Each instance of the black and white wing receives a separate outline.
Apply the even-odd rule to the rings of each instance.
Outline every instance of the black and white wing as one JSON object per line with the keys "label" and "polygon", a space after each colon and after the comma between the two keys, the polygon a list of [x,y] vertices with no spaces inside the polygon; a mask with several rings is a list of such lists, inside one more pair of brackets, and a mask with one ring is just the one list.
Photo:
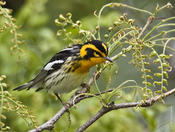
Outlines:
{"label": "black and white wing", "polygon": [[58,53],[54,55],[51,59],[43,68],[44,70],[48,71],[48,75],[49,74],[53,72],[56,71],[61,68],[62,65],[66,62],[67,58],[71,56],[76,56],[74,55],[80,52],[81,45],[79,44],[75,45],[74,45],[71,47],[66,48],[62,50]]}

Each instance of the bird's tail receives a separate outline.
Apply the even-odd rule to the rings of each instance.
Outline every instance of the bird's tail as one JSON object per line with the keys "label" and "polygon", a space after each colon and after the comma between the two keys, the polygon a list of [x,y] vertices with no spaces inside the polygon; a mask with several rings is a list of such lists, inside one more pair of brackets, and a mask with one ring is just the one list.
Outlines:
{"label": "bird's tail", "polygon": [[29,82],[24,84],[20,86],[13,89],[13,90],[17,90],[20,91],[24,89],[30,90],[29,89],[34,86],[34,82],[32,81]]}
{"label": "bird's tail", "polygon": [[39,88],[35,91],[38,91],[44,88],[42,88],[42,83],[45,77],[47,76],[48,72],[45,70],[41,70],[39,74],[32,80],[27,83],[24,84],[18,87],[17,87],[14,89],[12,90],[16,90],[20,91],[24,89],[27,89],[28,90],[33,87],[37,87]]}

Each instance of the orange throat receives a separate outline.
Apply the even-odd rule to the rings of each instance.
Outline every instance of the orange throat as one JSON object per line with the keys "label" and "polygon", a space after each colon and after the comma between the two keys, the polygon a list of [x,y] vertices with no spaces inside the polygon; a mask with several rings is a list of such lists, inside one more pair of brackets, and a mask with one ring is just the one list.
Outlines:
{"label": "orange throat", "polygon": [[106,61],[104,58],[92,58],[89,60],[81,60],[80,63],[80,67],[75,70],[76,73],[85,73],[89,72],[90,68],[98,64],[102,63]]}

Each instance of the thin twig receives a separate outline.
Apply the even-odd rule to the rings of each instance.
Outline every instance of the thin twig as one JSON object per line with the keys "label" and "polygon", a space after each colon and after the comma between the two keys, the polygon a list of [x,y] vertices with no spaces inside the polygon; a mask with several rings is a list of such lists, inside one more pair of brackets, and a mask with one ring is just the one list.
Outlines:
{"label": "thin twig", "polygon": [[154,19],[154,17],[152,16],[150,16],[147,21],[145,25],[142,30],[138,36],[138,39],[141,37],[147,28],[152,22]]}
{"label": "thin twig", "polygon": [[91,125],[105,114],[113,110],[116,110],[124,108],[137,107],[137,106],[144,107],[148,107],[152,106],[155,102],[157,102],[162,99],[167,97],[175,93],[175,88],[167,92],[162,95],[159,95],[151,98],[145,101],[144,100],[144,104],[142,101],[136,102],[125,103],[117,104],[109,104],[108,107],[104,106],[89,120],[80,127],[76,132],[83,132],[85,130]]}

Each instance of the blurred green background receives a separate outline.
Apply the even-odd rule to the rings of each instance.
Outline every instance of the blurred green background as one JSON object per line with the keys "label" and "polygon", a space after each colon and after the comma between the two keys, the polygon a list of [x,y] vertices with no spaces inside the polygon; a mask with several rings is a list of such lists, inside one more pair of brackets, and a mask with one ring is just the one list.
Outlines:
{"label": "blurred green background", "polygon": [[[22,91],[20,92],[12,91],[13,88],[32,79],[39,71],[46,62],[57,52],[69,44],[57,37],[56,32],[58,28],[53,21],[61,14],[65,14],[68,12],[72,13],[74,21],[81,20],[87,30],[95,28],[96,23],[96,19],[93,14],[95,10],[99,10],[103,5],[112,2],[120,2],[139,8],[153,11],[157,4],[162,5],[166,4],[168,0],[143,0],[145,1],[136,0],[70,0],[7,0],[6,8],[13,9],[13,15],[16,19],[17,25],[21,25],[19,32],[23,35],[22,40],[24,40],[24,44],[20,45],[24,52],[11,52],[10,49],[13,45],[11,41],[12,36],[7,32],[0,33],[0,75],[4,74],[7,75],[7,84],[9,85],[8,90],[14,97],[23,102],[37,119],[38,125],[41,124],[49,119],[61,108],[61,105],[52,94],[48,94],[45,90],[36,93],[32,90],[28,91]],[[150,108],[134,109],[125,109],[111,112],[106,115],[89,128],[88,127],[87,132],[148,132],[167,132],[171,131],[171,126],[174,122],[174,98],[172,97],[167,100],[168,104],[164,106],[160,104]],[[56,124],[54,131],[60,131],[73,132],[93,115],[97,112],[101,105],[97,99],[88,99],[78,104],[77,107],[70,110],[71,114],[71,125],[67,115],[65,114]],[[106,16],[105,21],[106,26],[109,26],[111,23],[110,19],[111,15],[116,15],[116,17],[123,13],[127,13],[130,18],[135,18],[138,25],[144,25],[147,17],[137,12],[122,8],[115,8],[113,9],[107,9],[103,12]],[[11,127],[11,132],[23,132],[32,129],[33,127],[27,124],[24,119],[20,118],[15,112],[6,112],[5,114],[7,118],[4,123]],[[112,82],[118,85],[118,83],[128,79],[138,78],[138,73],[132,68],[126,72],[126,69],[130,69],[127,64],[128,64],[130,58],[122,60],[121,58],[117,63],[119,68],[119,73],[114,80],[119,82]],[[169,10],[168,9],[161,13],[161,17],[175,16],[175,9]],[[174,84],[175,75],[171,72],[170,85],[170,89]],[[73,93],[63,95],[64,100],[68,100]],[[169,0],[173,5],[175,4],[175,0]]]}

